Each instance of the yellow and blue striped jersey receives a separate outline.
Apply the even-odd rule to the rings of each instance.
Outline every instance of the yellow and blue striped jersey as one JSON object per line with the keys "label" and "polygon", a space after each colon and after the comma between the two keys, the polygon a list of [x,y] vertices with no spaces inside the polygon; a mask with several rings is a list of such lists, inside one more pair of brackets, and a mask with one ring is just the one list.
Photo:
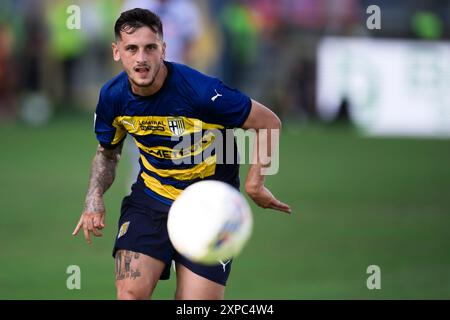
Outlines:
{"label": "yellow and blue striped jersey", "polygon": [[[101,90],[95,116],[95,133],[100,144],[106,148],[113,148],[124,140],[127,135],[132,136],[140,152],[140,164],[141,168],[136,185],[142,186],[143,191],[153,199],[165,205],[170,205],[187,186],[202,179],[211,179],[223,181],[239,188],[239,168],[237,151],[234,136],[230,136],[226,129],[241,127],[250,113],[251,99],[236,89],[232,89],[216,78],[210,77],[182,64],[165,62],[168,69],[168,75],[161,89],[152,96],[143,97],[132,94],[127,74],[122,72],[104,85]],[[231,141],[231,161],[229,155],[217,153],[219,140],[222,145],[221,151],[225,153],[230,151],[227,147]]]}

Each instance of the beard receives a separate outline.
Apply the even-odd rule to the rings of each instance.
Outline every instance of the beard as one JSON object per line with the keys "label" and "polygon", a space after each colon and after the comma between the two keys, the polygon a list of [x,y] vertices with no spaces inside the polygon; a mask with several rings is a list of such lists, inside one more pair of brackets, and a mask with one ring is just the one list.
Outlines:
{"label": "beard", "polygon": [[156,74],[152,79],[145,83],[139,83],[135,81],[132,77],[129,77],[130,81],[137,87],[144,88],[151,87],[155,81],[156,77]]}
{"label": "beard", "polygon": [[[142,88],[146,88],[151,87],[154,83],[159,72],[161,68],[161,64],[159,64],[156,66],[156,70],[154,74],[151,78],[151,79],[147,81],[144,83],[139,83],[129,76],[130,81],[136,86]],[[151,68],[150,69],[151,71]]]}

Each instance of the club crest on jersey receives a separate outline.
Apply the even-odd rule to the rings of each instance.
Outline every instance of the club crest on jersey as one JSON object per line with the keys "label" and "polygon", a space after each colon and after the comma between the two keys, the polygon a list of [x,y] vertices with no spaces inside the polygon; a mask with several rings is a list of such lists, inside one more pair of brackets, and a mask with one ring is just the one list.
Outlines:
{"label": "club crest on jersey", "polygon": [[128,222],[123,223],[120,228],[118,235],[118,239],[124,235],[125,235],[128,230],[128,229],[130,222],[131,221],[126,221]]}
{"label": "club crest on jersey", "polygon": [[170,130],[173,134],[178,136],[181,135],[185,131],[185,127],[184,122],[182,118],[168,118],[168,126]]}

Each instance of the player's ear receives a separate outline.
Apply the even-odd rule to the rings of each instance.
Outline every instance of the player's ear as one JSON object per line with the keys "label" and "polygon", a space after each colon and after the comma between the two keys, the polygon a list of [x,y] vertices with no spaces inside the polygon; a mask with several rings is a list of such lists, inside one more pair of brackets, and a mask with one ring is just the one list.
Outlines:
{"label": "player's ear", "polygon": [[118,43],[114,42],[112,42],[112,49],[113,57],[114,61],[118,62],[120,59],[120,55],[118,45]]}

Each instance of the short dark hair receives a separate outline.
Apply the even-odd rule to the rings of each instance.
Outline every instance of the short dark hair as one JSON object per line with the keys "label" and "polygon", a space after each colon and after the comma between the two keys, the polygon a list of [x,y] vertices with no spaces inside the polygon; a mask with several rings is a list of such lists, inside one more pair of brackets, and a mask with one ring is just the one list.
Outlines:
{"label": "short dark hair", "polygon": [[135,32],[135,30],[145,26],[149,27],[152,31],[158,34],[163,39],[163,28],[161,20],[158,15],[148,10],[139,8],[135,8],[121,13],[120,17],[116,21],[114,29],[116,40],[121,38],[121,32],[124,32],[128,34],[131,34]]}

